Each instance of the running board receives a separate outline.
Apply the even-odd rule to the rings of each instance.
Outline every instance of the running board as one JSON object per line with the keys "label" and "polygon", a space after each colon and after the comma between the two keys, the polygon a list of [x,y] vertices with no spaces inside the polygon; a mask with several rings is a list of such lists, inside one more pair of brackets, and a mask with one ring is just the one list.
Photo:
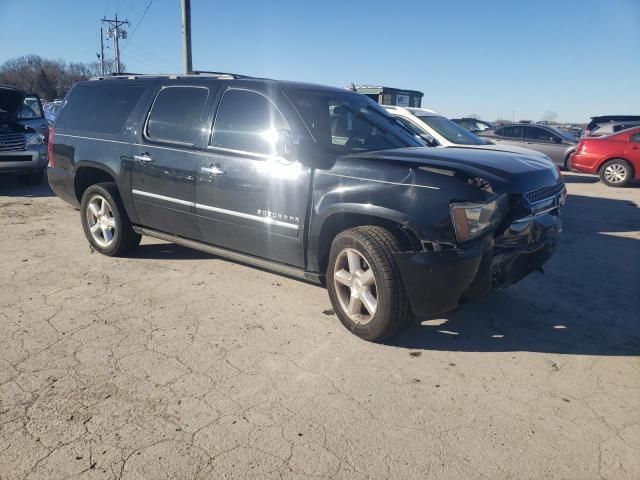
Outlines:
{"label": "running board", "polygon": [[194,240],[139,226],[132,226],[133,230],[137,233],[180,245],[189,248],[195,249],[234,261],[295,278],[300,279],[317,284],[323,284],[324,279],[322,275],[305,271],[304,269],[241,253]]}

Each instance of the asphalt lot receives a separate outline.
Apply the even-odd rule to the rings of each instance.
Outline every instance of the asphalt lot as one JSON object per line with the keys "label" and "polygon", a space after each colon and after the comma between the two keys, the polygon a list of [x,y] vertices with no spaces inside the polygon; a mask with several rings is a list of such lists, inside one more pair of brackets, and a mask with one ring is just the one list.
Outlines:
{"label": "asphalt lot", "polygon": [[80,227],[79,214],[52,194],[47,186],[25,188],[12,179],[0,179],[0,479],[146,479],[247,478],[544,479],[640,479],[640,299],[640,188],[612,189],[595,182],[595,177],[567,174],[569,194],[562,243],[543,273],[532,274],[518,285],[439,318],[424,321],[386,345],[368,344],[345,331],[332,311],[325,289],[147,238],[132,258],[112,259],[91,252]]}

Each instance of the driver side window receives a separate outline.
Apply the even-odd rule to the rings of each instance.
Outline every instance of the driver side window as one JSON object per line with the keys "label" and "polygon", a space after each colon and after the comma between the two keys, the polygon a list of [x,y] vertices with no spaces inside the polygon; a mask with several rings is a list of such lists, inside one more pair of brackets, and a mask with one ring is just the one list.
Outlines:
{"label": "driver side window", "polygon": [[230,89],[225,92],[222,99],[215,119],[213,133],[210,146],[265,155],[272,155],[275,151],[276,130],[287,128],[287,123],[273,103],[267,98],[259,93],[247,90]]}
{"label": "driver side window", "polygon": [[544,141],[548,142],[553,141],[558,141],[556,135],[546,129],[534,127],[528,127],[526,130],[526,138],[537,141]]}

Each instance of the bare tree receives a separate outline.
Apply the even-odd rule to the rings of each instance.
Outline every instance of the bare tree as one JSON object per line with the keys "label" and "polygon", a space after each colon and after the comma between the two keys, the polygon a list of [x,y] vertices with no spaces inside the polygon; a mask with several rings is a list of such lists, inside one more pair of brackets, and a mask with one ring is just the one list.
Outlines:
{"label": "bare tree", "polygon": [[558,117],[557,113],[553,111],[548,110],[546,111],[545,111],[541,118],[541,121],[545,121],[549,123],[552,123],[556,121]]}
{"label": "bare tree", "polygon": [[45,59],[36,55],[28,55],[8,60],[0,66],[0,84],[7,84],[15,86],[30,93],[37,93],[42,99],[51,100],[63,97],[70,88],[77,82],[99,74],[100,69],[98,62],[88,63],[68,63],[60,59],[56,60]]}

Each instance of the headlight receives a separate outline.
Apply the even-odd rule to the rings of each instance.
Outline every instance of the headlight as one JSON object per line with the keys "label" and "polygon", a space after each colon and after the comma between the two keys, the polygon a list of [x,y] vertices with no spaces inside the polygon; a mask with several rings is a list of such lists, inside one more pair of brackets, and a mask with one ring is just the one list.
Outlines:
{"label": "headlight", "polygon": [[44,137],[42,134],[38,133],[35,133],[31,134],[26,134],[26,147],[42,145],[44,141]]}
{"label": "headlight", "polygon": [[488,203],[455,203],[451,205],[451,215],[458,242],[463,242],[477,237],[498,224],[504,214],[505,210],[504,206],[506,201],[506,197],[501,197]]}

